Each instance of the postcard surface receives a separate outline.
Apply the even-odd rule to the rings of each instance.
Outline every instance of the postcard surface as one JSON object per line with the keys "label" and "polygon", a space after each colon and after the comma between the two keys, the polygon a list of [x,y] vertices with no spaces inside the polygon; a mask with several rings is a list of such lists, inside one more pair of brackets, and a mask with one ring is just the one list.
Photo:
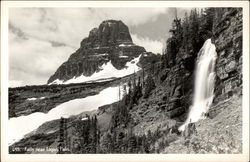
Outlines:
{"label": "postcard surface", "polygon": [[1,152],[3,161],[151,161],[162,161],[166,160],[179,161],[195,160],[208,161],[228,160],[233,161],[248,161],[249,155],[249,47],[249,2],[195,2],[114,1],[84,2],[80,1],[72,2],[65,1],[59,2],[16,2],[6,1],[2,3],[1,30]]}

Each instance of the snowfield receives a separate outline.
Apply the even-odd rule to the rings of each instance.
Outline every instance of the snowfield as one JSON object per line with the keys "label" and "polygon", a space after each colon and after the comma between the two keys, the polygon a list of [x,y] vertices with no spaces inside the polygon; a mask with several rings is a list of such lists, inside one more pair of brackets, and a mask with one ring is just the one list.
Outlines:
{"label": "snowfield", "polygon": [[57,79],[50,83],[49,85],[54,84],[65,84],[76,83],[80,83],[84,82],[93,81],[101,79],[114,78],[123,77],[127,75],[134,74],[132,73],[139,71],[141,68],[136,64],[139,62],[141,55],[126,63],[126,67],[120,70],[116,69],[112,64],[111,61],[108,62],[100,67],[101,71],[97,72],[96,72],[91,76],[86,76],[82,75],[78,77],[75,77],[64,82],[64,81]]}
{"label": "snowfield", "polygon": [[[123,96],[122,91],[123,86],[121,85],[119,90],[119,86],[115,87],[110,87],[103,90],[99,93],[99,94],[80,99],[75,99],[61,104],[57,106],[51,110],[47,113],[36,112],[26,116],[22,116],[15,118],[11,118],[9,119],[8,136],[8,144],[10,145],[18,141],[24,137],[24,135],[25,135],[36,129],[45,122],[57,119],[59,119],[62,117],[68,117],[72,115],[76,115],[81,113],[85,111],[91,111],[97,109],[98,109],[98,107],[116,102]],[[119,98],[119,91],[121,93]]]}

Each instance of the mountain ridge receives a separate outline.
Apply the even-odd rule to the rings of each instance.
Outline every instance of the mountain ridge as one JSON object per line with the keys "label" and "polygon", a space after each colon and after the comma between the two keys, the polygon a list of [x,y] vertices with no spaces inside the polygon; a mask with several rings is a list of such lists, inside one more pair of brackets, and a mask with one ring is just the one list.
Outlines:
{"label": "mountain ridge", "polygon": [[118,70],[126,68],[126,63],[137,57],[141,54],[146,52],[145,47],[138,46],[133,43],[131,36],[129,32],[129,28],[121,21],[113,20],[105,20],[100,24],[98,28],[94,28],[89,32],[89,36],[83,39],[80,44],[80,48],[76,52],[71,55],[67,61],[63,63],[49,79],[47,83],[50,84],[57,79],[61,81],[62,83],[73,78],[81,76],[89,77],[95,73],[97,73],[102,70],[101,67],[108,62],[111,61],[112,66]]}
{"label": "mountain ridge", "polygon": [[[129,89],[126,95],[118,102],[100,107],[92,114],[80,114],[69,118],[69,127],[62,131],[58,130],[60,123],[63,119],[51,122],[53,127],[59,131],[49,134],[45,131],[46,123],[38,130],[39,134],[33,134],[12,145],[11,147],[38,146],[47,146],[56,147],[60,144],[67,144],[67,139],[62,142],[59,141],[60,135],[66,132],[72,132],[68,136],[72,137],[75,141],[77,145],[72,145],[71,153],[242,153],[242,147],[242,63],[242,9],[238,8],[208,8],[203,13],[199,14],[196,10],[192,10],[189,17],[186,17],[183,22],[179,18],[175,19],[171,31],[172,35],[167,41],[167,46],[165,51],[160,60],[156,61],[148,66],[127,78],[127,85]],[[192,102],[193,97],[195,64],[197,60],[197,55],[202,45],[209,38],[215,44],[218,57],[215,70],[216,76],[216,80],[214,93],[215,97],[212,106],[207,114],[207,118],[188,125],[184,132],[178,131],[178,127],[185,121]],[[45,142],[41,143],[45,138]]]}

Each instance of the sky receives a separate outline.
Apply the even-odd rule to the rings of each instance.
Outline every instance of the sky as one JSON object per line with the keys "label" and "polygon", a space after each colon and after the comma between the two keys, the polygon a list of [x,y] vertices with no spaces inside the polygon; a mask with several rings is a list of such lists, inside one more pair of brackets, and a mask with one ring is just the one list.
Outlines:
{"label": "sky", "polygon": [[[29,85],[35,85],[46,84],[50,76],[54,74],[58,67],[69,58],[69,56],[73,53],[80,47],[80,43],[82,39],[88,36],[90,30],[95,27],[98,27],[102,21],[109,19],[121,20],[128,26],[134,43],[144,47],[147,51],[157,53],[162,53],[166,40],[169,36],[169,30],[172,25],[172,21],[175,17],[175,8],[13,8],[9,10],[9,86],[13,87]],[[185,13],[190,11],[190,8],[178,8],[177,13],[178,17],[183,17]]]}

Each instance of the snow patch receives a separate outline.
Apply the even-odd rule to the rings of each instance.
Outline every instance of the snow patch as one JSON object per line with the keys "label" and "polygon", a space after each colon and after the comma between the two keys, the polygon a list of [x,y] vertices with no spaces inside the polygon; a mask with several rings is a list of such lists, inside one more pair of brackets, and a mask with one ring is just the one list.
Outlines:
{"label": "snow patch", "polygon": [[55,80],[52,82],[47,85],[58,84],[63,84],[63,80],[55,79],[57,80]]}
{"label": "snow patch", "polygon": [[108,22],[108,24],[110,27],[113,23],[112,22]]}
{"label": "snow patch", "polygon": [[[123,95],[121,89],[121,85],[119,91],[119,86],[116,87],[110,87],[103,90],[99,93],[99,94],[80,99],[75,99],[61,104],[52,109],[47,113],[36,112],[26,116],[22,116],[15,118],[10,118],[8,122],[9,122],[8,133],[8,144],[10,145],[18,141],[23,138],[26,134],[36,129],[42,124],[48,121],[59,119],[62,117],[68,117],[72,115],[76,115],[81,113],[85,111],[91,111],[97,109],[101,106],[113,103],[118,101]],[[121,97],[120,95],[119,97],[119,92],[121,92]]]}
{"label": "snow patch", "polygon": [[109,54],[108,53],[104,53],[100,54],[96,53],[95,56],[108,56]]}
{"label": "snow patch", "polygon": [[87,83],[91,83],[96,82],[94,83],[99,82],[101,82],[110,81],[115,79],[115,77],[110,78],[100,79],[97,80],[84,82]]}
{"label": "snow patch", "polygon": [[119,56],[119,58],[128,58],[128,56]]}
{"label": "snow patch", "polygon": [[120,44],[119,47],[130,47],[135,45],[129,44]]}
{"label": "snow patch", "polygon": [[129,62],[126,63],[125,68],[124,68],[120,70],[117,69],[112,65],[111,61],[108,62],[104,64],[100,67],[101,71],[97,72],[96,72],[91,76],[86,76],[82,75],[78,77],[75,77],[71,79],[64,82],[61,80],[57,79],[55,80],[51,83],[48,85],[55,84],[65,84],[78,83],[92,81],[103,79],[112,78],[123,77],[134,73],[135,72],[139,71],[141,68],[136,64],[139,62],[141,55],[139,57],[135,58]]}
{"label": "snow patch", "polygon": [[33,100],[37,100],[37,98],[27,98],[27,100],[32,101]]}
{"label": "snow patch", "polygon": [[46,98],[44,97],[37,98],[33,97],[34,98],[27,98],[28,101],[31,101],[39,99],[41,100]]}
{"label": "snow patch", "polygon": [[88,119],[87,117],[83,118],[80,120],[84,121]]}

